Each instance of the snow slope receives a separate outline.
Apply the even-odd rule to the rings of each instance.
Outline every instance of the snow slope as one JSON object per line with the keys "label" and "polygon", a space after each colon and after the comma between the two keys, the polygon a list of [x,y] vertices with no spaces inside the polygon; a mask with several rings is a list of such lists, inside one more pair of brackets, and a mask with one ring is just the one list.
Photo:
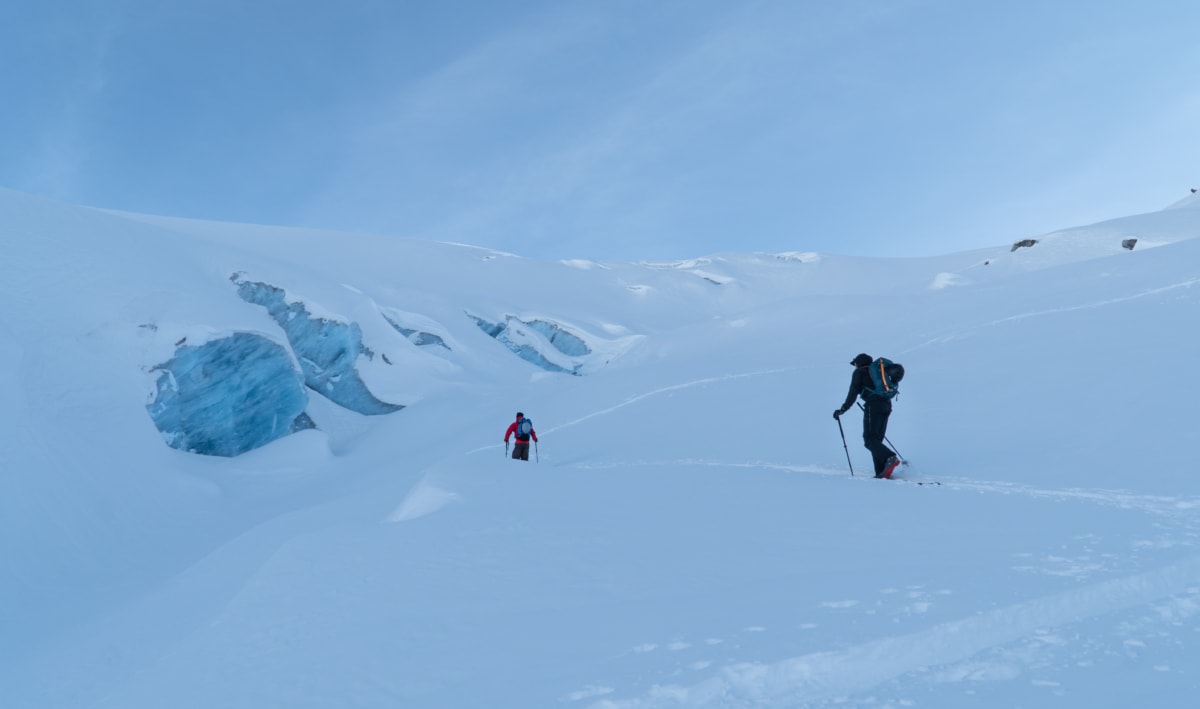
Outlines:
{"label": "snow slope", "polygon": [[[1200,355],[1200,203],[1188,199],[1163,211],[1039,236],[1037,244],[918,259],[859,259],[812,253],[715,255],[679,263],[549,262],[462,245],[111,213],[0,191],[0,381],[3,385],[0,512],[0,707],[504,707],[1185,705],[1196,692],[1200,652],[1200,493],[1190,452],[1199,438],[1185,386],[1187,365]],[[375,399],[404,408],[366,416],[329,396],[330,377],[308,381],[303,409],[315,424],[230,458],[175,450],[150,415],[163,365],[185,348],[222,341],[240,332],[277,345],[301,376],[339,366]],[[902,361],[908,372],[888,435],[912,464],[901,481],[872,481],[856,417],[845,417],[853,477],[831,412],[845,397],[850,358],[860,350]],[[272,397],[238,389],[180,409],[186,427],[202,428]],[[541,441],[529,464],[507,460],[502,435],[517,408],[533,417]],[[238,295],[240,282],[267,283],[282,294],[277,312]]]}

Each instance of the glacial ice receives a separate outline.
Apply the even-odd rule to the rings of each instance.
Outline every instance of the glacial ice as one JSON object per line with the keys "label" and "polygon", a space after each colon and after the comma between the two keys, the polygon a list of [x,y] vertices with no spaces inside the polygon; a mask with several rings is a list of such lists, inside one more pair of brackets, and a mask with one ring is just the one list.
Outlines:
{"label": "glacial ice", "polygon": [[[575,363],[571,370],[551,361],[531,343],[520,341],[527,339],[521,330],[512,326],[513,321],[519,324],[526,324],[544,337],[549,328],[557,328],[548,322],[536,328],[532,323],[526,323],[510,316],[505,323],[493,323],[478,316],[468,314],[484,332],[495,339],[522,359],[550,372],[565,373],[578,376],[582,363]],[[556,345],[555,348],[562,352],[562,347],[574,347],[569,343],[561,346]],[[586,345],[582,345],[586,351]],[[540,323],[544,321],[533,321]]]}
{"label": "glacial ice", "polygon": [[179,347],[172,359],[153,368],[158,372],[155,394],[146,409],[168,445],[176,449],[207,455],[233,457],[298,431],[316,427],[305,411],[309,399],[302,378],[285,348],[263,336],[251,333],[237,333],[200,345]]}
{"label": "glacial ice", "polygon": [[521,321],[532,329],[543,335],[559,351],[569,356],[583,356],[591,354],[591,350],[581,338],[567,331],[557,324],[543,320],[532,320],[530,321]]}
{"label": "glacial ice", "polygon": [[434,334],[403,326],[387,315],[383,315],[384,319],[398,332],[408,339],[412,343],[419,346],[440,346],[448,350],[452,349],[445,342],[441,336]]}
{"label": "glacial ice", "polygon": [[302,302],[287,302],[285,290],[265,283],[243,280],[238,273],[230,279],[237,285],[239,296],[245,301],[263,306],[284,331],[303,373],[305,382],[309,388],[345,408],[366,415],[379,415],[395,412],[405,407],[379,400],[368,389],[355,367],[358,356],[373,358],[374,353],[363,344],[361,330],[357,323],[314,317]]}

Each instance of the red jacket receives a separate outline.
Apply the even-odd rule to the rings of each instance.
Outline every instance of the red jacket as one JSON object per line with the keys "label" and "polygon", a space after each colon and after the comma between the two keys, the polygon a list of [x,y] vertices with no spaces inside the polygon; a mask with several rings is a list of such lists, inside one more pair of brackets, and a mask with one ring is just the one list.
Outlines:
{"label": "red jacket", "polygon": [[[506,444],[509,442],[510,437],[516,433],[516,429],[519,419],[512,422],[505,433],[504,440]],[[531,428],[530,437],[535,442],[539,441],[536,432],[536,431]],[[522,444],[527,444],[529,441],[523,441],[518,438],[515,443]]]}

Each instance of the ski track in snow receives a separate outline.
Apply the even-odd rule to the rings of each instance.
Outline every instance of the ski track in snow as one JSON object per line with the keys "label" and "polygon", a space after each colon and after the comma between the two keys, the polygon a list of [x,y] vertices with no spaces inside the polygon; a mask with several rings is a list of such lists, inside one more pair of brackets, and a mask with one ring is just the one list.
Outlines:
{"label": "ski track in snow", "polygon": [[[1200,498],[1188,498],[1139,494],[1118,490],[1068,488],[1060,489],[1038,488],[1024,484],[963,478],[898,478],[891,481],[885,481],[878,484],[902,483],[930,485],[935,483],[942,489],[1026,496],[1036,498],[1083,501],[1160,515],[1171,515],[1200,510]],[[850,476],[846,470],[821,466],[788,464],[759,461],[736,462],[700,459],[673,459],[669,460],[644,460],[596,463],[577,463],[565,467],[584,469],[610,469],[640,467],[698,466],[783,471],[875,482],[871,476]]]}
{"label": "ski track in snow", "polygon": [[774,374],[789,371],[790,368],[776,368],[772,369],[702,378],[656,389],[631,397],[620,403],[613,406],[595,411],[577,419],[564,423],[553,428],[547,429],[547,434],[578,425],[590,419],[609,414],[648,398],[668,393],[714,383]]}
{"label": "ski track in snow", "polygon": [[1148,289],[1125,296],[1107,299],[1095,302],[1012,315],[986,322],[973,325],[966,329],[952,334],[938,336],[901,351],[902,356],[929,346],[951,341],[962,337],[967,333],[1003,324],[1034,318],[1099,308],[1116,304],[1124,303],[1180,289],[1189,289],[1200,283],[1200,279],[1191,279],[1185,281]]}
{"label": "ski track in snow", "polygon": [[[1147,573],[1116,579],[938,625],[919,632],[882,639],[837,651],[812,653],[772,663],[734,663],[719,668],[710,678],[689,686],[656,686],[642,697],[620,700],[606,700],[590,705],[595,709],[635,709],[686,706],[793,706],[834,699],[870,689],[902,675],[960,663],[988,649],[1035,636],[1050,644],[1058,642],[1046,629],[1161,600],[1180,593],[1192,596],[1171,600],[1155,611],[1176,621],[1200,614],[1196,584],[1200,574],[1200,555]],[[992,678],[1008,678],[1014,670],[982,663],[970,668],[945,668],[928,678],[937,683],[979,677],[979,672],[992,672]]]}
{"label": "ski track in snow", "polygon": [[[1200,614],[1200,555],[1150,571],[1097,583],[934,626],[918,632],[880,639],[837,651],[815,652],[770,663],[739,662],[713,667],[711,662],[696,662],[690,669],[710,672],[708,678],[691,685],[655,685],[641,696],[623,699],[609,698],[620,692],[608,686],[605,698],[589,705],[593,709],[642,709],[668,707],[743,706],[795,706],[828,701],[833,703],[906,675],[917,675],[931,684],[986,679],[1011,679],[1021,673],[1022,662],[971,661],[982,652],[1024,639],[1043,645],[1064,644],[1052,629],[1122,610],[1153,605],[1148,615],[1176,623]],[[1200,506],[1200,499],[1136,494],[1120,490],[1048,489],[1013,483],[943,477],[935,495],[962,492],[1011,495],[1082,502],[1174,519],[1187,531],[1198,527],[1192,513]],[[583,469],[677,466],[701,466],[768,470],[845,477],[847,471],[809,465],[688,459],[587,463],[568,466]],[[930,592],[908,589],[906,614],[922,614],[932,607]],[[858,604],[857,600],[828,601],[822,607],[844,609]],[[1079,569],[1042,569],[1047,573],[1081,577]],[[924,480],[899,479],[903,483],[933,482]],[[1127,638],[1126,643],[1140,644],[1139,640]]]}
{"label": "ski track in snow", "polygon": [[[572,427],[594,418],[612,413],[631,405],[652,397],[673,392],[720,382],[774,374],[790,371],[795,368],[776,368],[772,369],[701,378],[648,391],[629,398],[613,406],[595,411],[581,417],[547,429],[538,435],[545,435]],[[485,446],[466,452],[472,454],[499,448],[499,444]]]}

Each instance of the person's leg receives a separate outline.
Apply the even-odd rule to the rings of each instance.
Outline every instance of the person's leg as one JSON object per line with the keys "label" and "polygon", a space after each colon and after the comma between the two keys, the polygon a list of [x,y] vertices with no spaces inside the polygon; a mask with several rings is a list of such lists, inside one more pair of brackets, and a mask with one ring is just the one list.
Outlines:
{"label": "person's leg", "polygon": [[525,461],[529,460],[529,443],[516,443],[514,454],[519,450],[519,459]]}
{"label": "person's leg", "polygon": [[863,435],[864,445],[872,455],[875,476],[881,475],[885,468],[887,461],[894,454],[883,442],[886,432],[887,422],[890,415],[890,406],[880,406],[869,402],[864,408]]}

